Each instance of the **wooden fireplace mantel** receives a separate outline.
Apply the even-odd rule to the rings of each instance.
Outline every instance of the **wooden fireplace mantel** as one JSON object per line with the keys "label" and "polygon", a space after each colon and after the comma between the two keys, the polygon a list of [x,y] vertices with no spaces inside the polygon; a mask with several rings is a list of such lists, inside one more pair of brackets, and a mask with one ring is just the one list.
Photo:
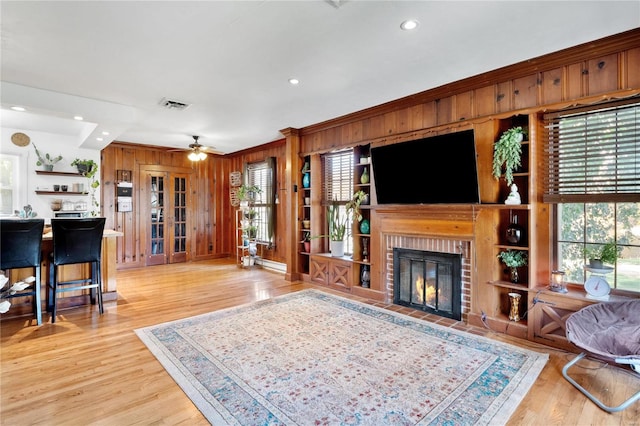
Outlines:
{"label": "wooden fireplace mantel", "polygon": [[394,205],[376,206],[372,208],[372,228],[379,230],[380,234],[392,234],[429,236],[472,240],[474,236],[474,223],[480,209],[479,206],[467,204],[460,205],[456,204],[438,204],[436,205]]}

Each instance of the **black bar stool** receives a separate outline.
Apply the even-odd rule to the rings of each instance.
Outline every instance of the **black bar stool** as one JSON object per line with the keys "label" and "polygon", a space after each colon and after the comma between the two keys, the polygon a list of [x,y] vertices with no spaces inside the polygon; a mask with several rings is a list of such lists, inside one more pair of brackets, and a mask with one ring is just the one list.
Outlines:
{"label": "black bar stool", "polygon": [[[99,218],[87,218],[51,219],[53,238],[53,250],[47,296],[47,310],[52,313],[52,323],[56,322],[57,308],[57,293],[86,289],[90,289],[90,295],[91,303],[95,305],[97,296],[100,314],[104,313],[102,293],[101,272],[101,254],[103,233],[106,220],[103,216]],[[60,282],[58,266],[81,263],[91,263],[91,278]]]}
{"label": "black bar stool", "polygon": [[38,326],[42,323],[41,296],[41,248],[44,224],[44,219],[4,219],[0,221],[0,269],[4,270],[33,267],[35,271],[35,281],[32,289],[19,292],[13,295],[5,296],[9,298],[28,296],[32,296],[33,309]]}

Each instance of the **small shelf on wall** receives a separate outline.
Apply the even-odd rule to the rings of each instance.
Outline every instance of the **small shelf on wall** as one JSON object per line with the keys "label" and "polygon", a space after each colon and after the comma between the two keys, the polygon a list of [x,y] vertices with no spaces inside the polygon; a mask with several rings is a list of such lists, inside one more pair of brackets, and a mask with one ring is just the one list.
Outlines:
{"label": "small shelf on wall", "polygon": [[63,191],[46,191],[36,190],[35,193],[41,195],[50,195],[67,196],[65,195],[81,196],[88,195],[88,193],[84,192]]}
{"label": "small shelf on wall", "polygon": [[62,172],[50,171],[36,170],[36,174],[40,175],[61,176],[80,177],[84,177],[83,175],[77,172]]}

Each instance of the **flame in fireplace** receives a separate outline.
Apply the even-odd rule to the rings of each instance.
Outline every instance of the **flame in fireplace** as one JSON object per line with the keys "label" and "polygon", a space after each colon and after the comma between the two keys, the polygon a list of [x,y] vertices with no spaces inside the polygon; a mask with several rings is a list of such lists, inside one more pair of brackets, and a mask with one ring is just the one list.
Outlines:
{"label": "flame in fireplace", "polygon": [[[436,300],[436,289],[434,285],[427,283],[425,291],[425,284],[423,276],[419,276],[416,280],[415,284],[415,288],[417,299],[421,304],[423,303],[434,307]],[[441,289],[438,289],[438,296],[441,297]],[[424,293],[424,298],[422,297]]]}

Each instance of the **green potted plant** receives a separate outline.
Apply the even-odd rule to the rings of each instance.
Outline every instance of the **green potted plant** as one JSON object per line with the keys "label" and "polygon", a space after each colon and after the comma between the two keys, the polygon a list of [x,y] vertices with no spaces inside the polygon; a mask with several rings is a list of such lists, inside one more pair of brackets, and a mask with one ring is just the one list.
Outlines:
{"label": "green potted plant", "polygon": [[609,242],[596,248],[585,248],[585,256],[589,261],[589,267],[596,269],[603,269],[604,264],[614,265],[619,255],[620,250],[614,242]]}
{"label": "green potted plant", "polygon": [[94,160],[88,159],[83,159],[75,158],[71,164],[71,166],[75,166],[78,172],[84,176],[88,178],[92,178],[98,170],[98,164],[93,161]]}
{"label": "green potted plant", "polygon": [[522,147],[522,142],[525,133],[521,126],[516,126],[505,131],[494,145],[493,166],[493,175],[496,179],[500,179],[504,171],[504,176],[508,186],[511,186],[513,182],[513,171],[517,169],[521,165]]}
{"label": "green potted plant", "polygon": [[36,163],[37,166],[44,166],[46,171],[52,171],[55,164],[64,158],[60,155],[54,157],[47,153],[43,155],[37,148],[34,143],[34,148],[38,159]]}
{"label": "green potted plant", "polygon": [[345,206],[347,211],[352,211],[354,217],[358,222],[362,221],[363,217],[361,213],[360,207],[363,202],[367,197],[367,194],[361,190],[357,190],[353,195],[351,200]]}
{"label": "green potted plant", "polygon": [[526,251],[508,249],[500,252],[497,256],[499,260],[503,263],[509,268],[510,272],[510,276],[511,282],[515,283],[519,283],[519,277],[518,268],[527,265],[528,258]]}
{"label": "green potted plant", "polygon": [[250,239],[254,239],[257,237],[257,233],[258,227],[255,225],[248,225],[245,229],[247,236]]}
{"label": "green potted plant", "polygon": [[305,231],[304,233],[303,231],[303,236],[301,242],[303,246],[303,251],[307,253],[311,252],[310,251],[310,240],[311,238],[310,233],[309,231]]}
{"label": "green potted plant", "polygon": [[237,195],[238,199],[242,202],[244,202],[245,207],[250,202],[254,201],[257,194],[261,193],[261,188],[256,185],[247,185],[243,184],[238,188]]}
{"label": "green potted plant", "polygon": [[79,173],[90,180],[89,187],[90,199],[91,197],[90,203],[91,207],[89,212],[90,216],[97,216],[100,205],[96,198],[95,193],[100,184],[96,178],[96,174],[99,167],[97,163],[90,159],[83,159],[75,158],[71,164],[71,166],[75,166]]}
{"label": "green potted plant", "polygon": [[254,220],[258,217],[258,213],[255,209],[251,208],[248,209],[248,210],[244,212],[244,217],[249,220]]}

